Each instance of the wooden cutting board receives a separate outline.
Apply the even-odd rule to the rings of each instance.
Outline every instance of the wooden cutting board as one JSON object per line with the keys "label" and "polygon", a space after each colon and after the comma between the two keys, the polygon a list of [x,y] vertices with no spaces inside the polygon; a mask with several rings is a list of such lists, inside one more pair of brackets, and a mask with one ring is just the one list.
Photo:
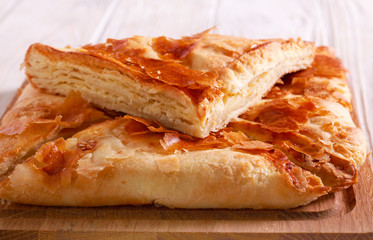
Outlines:
{"label": "wooden cutting board", "polygon": [[[123,239],[135,238],[140,239],[373,239],[373,174],[372,160],[370,156],[359,172],[359,183],[343,191],[329,194],[306,206],[288,210],[229,210],[225,209],[195,210],[172,209],[149,206],[128,206],[87,208],[65,207],[45,207],[24,205],[4,202],[0,203],[0,239]],[[11,105],[17,100],[16,95]]]}

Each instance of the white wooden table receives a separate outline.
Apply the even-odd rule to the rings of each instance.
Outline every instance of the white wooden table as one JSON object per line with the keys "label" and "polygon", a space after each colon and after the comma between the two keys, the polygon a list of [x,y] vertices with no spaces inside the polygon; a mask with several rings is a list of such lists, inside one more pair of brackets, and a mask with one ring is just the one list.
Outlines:
{"label": "white wooden table", "polygon": [[300,37],[306,40],[314,41],[319,45],[329,45],[335,48],[336,52],[350,71],[352,89],[356,106],[356,111],[364,131],[368,137],[371,150],[373,138],[373,0],[227,0],[166,0],[162,1],[146,0],[60,0],[49,1],[40,0],[0,0],[0,116],[4,111],[12,98],[25,79],[24,72],[19,69],[25,53],[29,45],[35,42],[40,42],[63,48],[65,45],[78,46],[88,43],[97,43],[109,38],[122,38],[138,35],[156,36],[161,35],[176,37],[200,32],[213,26],[217,26],[216,33],[254,38],[292,38]]}

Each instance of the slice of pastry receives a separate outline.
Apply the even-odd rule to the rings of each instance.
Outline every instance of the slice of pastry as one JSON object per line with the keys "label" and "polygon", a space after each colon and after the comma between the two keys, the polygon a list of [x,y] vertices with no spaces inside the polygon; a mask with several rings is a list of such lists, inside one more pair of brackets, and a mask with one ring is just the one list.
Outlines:
{"label": "slice of pastry", "polygon": [[[46,139],[50,135],[47,127],[40,128],[38,124],[51,121],[55,124],[65,122],[62,126],[74,126],[78,119],[101,119],[102,113],[95,112],[74,93],[66,98],[35,92],[21,110],[11,110],[3,121],[0,143],[4,146],[10,142],[13,150],[2,153],[9,162],[20,163],[11,169],[2,164],[1,169],[5,166],[6,178],[0,182],[0,198],[22,203],[43,205],[84,206],[160,204],[170,207],[191,208],[290,208],[305,204],[329,192],[344,189],[357,182],[357,171],[365,161],[367,144],[363,134],[354,124],[350,115],[350,95],[343,66],[327,48],[318,48],[311,68],[283,77],[267,95],[238,118],[229,123],[228,127],[212,133],[202,139],[167,129],[156,122],[128,116],[100,122],[79,132],[79,128],[68,128],[69,133],[78,132],[69,138],[65,137],[46,143],[39,148],[42,141],[30,141],[34,139]],[[18,153],[23,147],[32,151],[19,157]],[[33,138],[23,134],[29,130]],[[77,114],[82,111],[94,114]],[[52,138],[64,135],[60,132]],[[27,99],[23,97],[19,104]]]}
{"label": "slice of pastry", "polygon": [[87,45],[77,49],[58,49],[38,43],[31,45],[25,57],[26,74],[33,85],[50,93],[66,95],[72,90],[79,89],[84,99],[98,106],[157,121],[168,127],[196,137],[206,137],[212,131],[217,131],[263,97],[282,75],[305,68],[311,64],[314,54],[314,43],[297,40],[283,40],[279,39],[263,40],[251,40],[243,38],[210,34],[206,31],[193,36],[176,39],[161,37],[152,38],[138,36],[120,40],[108,39],[106,43],[94,45]]}
{"label": "slice of pastry", "polygon": [[232,122],[229,126],[238,131],[242,131],[250,138],[272,144],[286,154],[292,162],[312,172],[320,177],[325,185],[331,187],[334,191],[346,188],[357,182],[357,170],[365,161],[367,150],[367,144],[363,133],[354,123],[349,112],[351,108],[349,91],[344,69],[341,63],[328,48],[321,47],[316,50],[316,56],[311,68],[285,77],[282,83],[276,85],[261,103],[248,109],[239,119]]}
{"label": "slice of pastry", "polygon": [[78,93],[71,92],[67,97],[56,96],[42,93],[28,85],[22,92],[16,103],[5,115],[2,120],[0,128],[0,179],[2,179],[14,169],[15,165],[24,161],[25,159],[34,154],[37,149],[44,143],[48,141],[54,140],[59,137],[68,137],[94,123],[109,119],[102,112],[95,109],[84,101]]}
{"label": "slice of pastry", "polygon": [[1,183],[0,197],[21,203],[44,205],[73,206],[87,206],[156,204],[174,208],[290,208],[305,204],[326,193],[330,189],[322,184],[320,178],[294,164],[280,151],[271,144],[251,140],[241,133],[224,129],[203,139],[196,138],[166,129],[159,125],[140,118],[126,116],[94,125],[65,140],[61,138],[43,145],[33,156],[23,163],[16,166],[15,170]]}

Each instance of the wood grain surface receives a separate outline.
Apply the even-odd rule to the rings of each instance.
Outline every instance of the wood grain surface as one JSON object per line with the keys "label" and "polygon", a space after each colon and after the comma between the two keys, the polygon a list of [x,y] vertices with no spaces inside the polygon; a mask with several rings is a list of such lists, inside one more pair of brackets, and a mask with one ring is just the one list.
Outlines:
{"label": "wood grain surface", "polygon": [[[103,41],[107,38],[122,38],[134,35],[145,35],[150,36],[165,35],[175,37],[196,33],[216,25],[216,33],[254,38],[279,38],[300,37],[306,40],[314,41],[319,45],[329,45],[334,47],[338,55],[350,71],[350,82],[354,98],[356,116],[368,138],[371,150],[373,139],[373,27],[373,0],[263,0],[259,1],[251,0],[166,0],[162,1],[142,0],[62,0],[52,1],[0,0],[0,115],[3,113],[25,78],[23,73],[19,69],[28,46],[36,41],[62,47],[68,45],[75,46]],[[373,239],[373,195],[372,162],[370,158],[361,170],[359,184],[345,191],[329,195],[306,207],[284,211],[266,210],[262,211],[246,210],[175,210],[151,207],[62,208],[29,206],[13,204],[2,204],[0,211],[0,239],[195,239]]]}

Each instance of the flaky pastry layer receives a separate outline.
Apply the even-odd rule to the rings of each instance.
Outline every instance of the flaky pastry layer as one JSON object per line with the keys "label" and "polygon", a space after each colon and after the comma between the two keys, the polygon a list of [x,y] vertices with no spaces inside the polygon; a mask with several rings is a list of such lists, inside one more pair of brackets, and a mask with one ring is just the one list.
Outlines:
{"label": "flaky pastry layer", "polygon": [[236,120],[231,122],[229,126],[238,131],[244,132],[248,137],[273,144],[287,155],[291,161],[319,176],[325,185],[331,187],[333,191],[347,188],[357,182],[357,171],[364,162],[367,154],[367,144],[364,134],[355,124],[350,116],[351,104],[351,97],[344,68],[340,60],[335,57],[331,49],[324,47],[319,47],[316,51],[315,60],[310,68],[284,77],[280,83],[276,85],[260,103],[250,108]]}
{"label": "flaky pastry layer", "polygon": [[156,204],[174,208],[290,208],[305,204],[328,192],[329,188],[324,186],[318,177],[292,164],[286,156],[271,145],[249,139],[241,133],[222,130],[204,139],[195,138],[168,129],[140,118],[124,117],[94,125],[66,140],[61,138],[43,145],[34,156],[16,167],[6,180],[1,183],[0,194],[2,198],[28,204],[70,206],[96,206],[132,204],[130,205]]}
{"label": "flaky pastry layer", "polygon": [[22,162],[34,154],[39,147],[46,142],[62,137],[69,137],[78,131],[84,129],[92,124],[108,119],[103,112],[95,109],[82,99],[79,93],[72,92],[66,97],[56,96],[42,93],[28,85],[23,89],[21,94],[14,106],[5,114],[1,122],[0,131],[0,180],[4,179],[14,168],[17,164]]}
{"label": "flaky pastry layer", "polygon": [[[17,104],[5,117],[0,128],[0,145],[9,147],[0,153],[0,169],[5,179],[0,181],[0,198],[27,204],[74,206],[132,205],[153,204],[184,208],[290,208],[305,204],[329,192],[344,189],[357,182],[358,169],[365,162],[367,145],[363,132],[353,123],[349,112],[352,108],[345,70],[340,62],[327,47],[318,47],[311,67],[282,77],[266,96],[223,129],[210,133],[206,138],[198,138],[169,129],[156,122],[137,117],[127,116],[104,121],[107,117],[99,110],[92,108],[75,92],[66,97],[49,95],[33,89],[23,92]],[[83,124],[91,124],[95,118],[99,123],[87,128]],[[53,127],[52,134],[48,129],[48,125]],[[76,134],[68,138],[65,133]],[[175,52],[181,56],[185,52]],[[195,83],[203,84],[201,79]],[[173,79],[165,79],[170,83]]]}
{"label": "flaky pastry layer", "polygon": [[105,44],[87,45],[77,49],[58,49],[38,43],[30,46],[25,58],[26,74],[33,85],[50,93],[66,95],[72,90],[78,89],[86,100],[98,106],[157,121],[170,128],[198,137],[205,137],[212,131],[217,131],[260,99],[276,82],[284,74],[306,68],[311,64],[314,54],[314,44],[298,40],[255,40],[211,34],[205,32],[189,37],[179,39],[171,39],[164,37],[151,38],[138,36],[120,40],[108,39]]}

